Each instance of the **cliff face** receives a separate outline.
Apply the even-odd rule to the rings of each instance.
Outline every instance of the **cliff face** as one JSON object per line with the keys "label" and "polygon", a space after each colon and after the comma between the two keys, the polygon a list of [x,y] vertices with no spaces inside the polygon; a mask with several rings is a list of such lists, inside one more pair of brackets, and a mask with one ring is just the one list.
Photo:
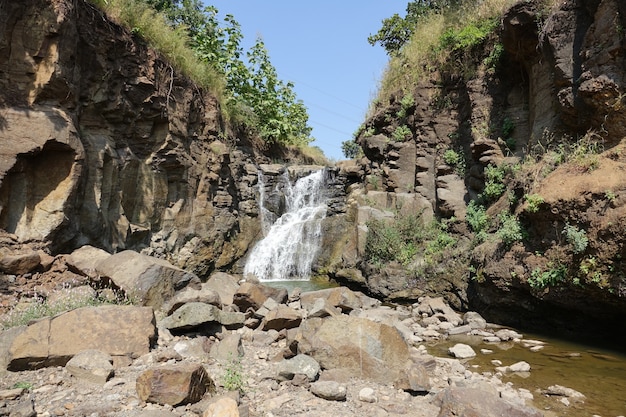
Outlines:
{"label": "cliff face", "polygon": [[[366,156],[359,162],[366,189],[353,193],[358,236],[373,211],[398,216],[408,203],[427,220],[433,217],[443,220],[446,234],[455,238],[454,249],[439,246],[440,260],[435,266],[424,266],[425,255],[409,266],[392,263],[380,269],[364,261],[363,245],[358,259],[344,262],[334,270],[339,279],[366,287],[370,292],[393,298],[412,298],[428,292],[443,293],[457,308],[477,308],[493,320],[515,324],[564,322],[568,318],[612,321],[626,316],[626,241],[624,217],[626,213],[626,155],[626,108],[624,99],[626,90],[626,3],[615,0],[565,0],[548,9],[539,2],[519,2],[504,15],[496,34],[474,49],[452,54],[450,62],[424,78],[412,92],[401,91],[388,102],[378,104],[358,139]],[[487,193],[486,184],[501,184],[504,192],[484,204],[490,220],[489,237],[482,243],[465,221],[469,202]],[[507,227],[501,219],[500,212],[510,213],[522,228],[516,240],[504,242],[501,231]],[[505,53],[497,67],[487,63],[496,45],[501,45]],[[486,167],[501,167],[502,179],[487,178]],[[402,124],[410,130],[400,142],[395,134]],[[578,242],[567,231],[578,231]],[[404,99],[408,93],[413,99],[409,106]]]}
{"label": "cliff face", "polygon": [[179,74],[164,59],[125,29],[108,20],[97,8],[83,0],[0,1],[0,227],[22,241],[42,241],[53,252],[71,249],[87,243],[112,251],[133,248],[168,257],[176,263],[202,275],[216,268],[228,266],[243,254],[258,231],[254,185],[257,179],[254,152],[247,142],[226,131],[217,100]]}

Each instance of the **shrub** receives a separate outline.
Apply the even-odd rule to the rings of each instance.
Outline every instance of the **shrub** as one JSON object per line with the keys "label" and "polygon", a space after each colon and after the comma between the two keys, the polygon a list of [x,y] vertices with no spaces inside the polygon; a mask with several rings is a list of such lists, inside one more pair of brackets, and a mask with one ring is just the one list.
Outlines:
{"label": "shrub", "polygon": [[527,203],[527,207],[526,210],[531,213],[535,213],[539,211],[539,209],[540,205],[544,203],[544,199],[540,195],[536,194],[525,195],[525,199]]}
{"label": "shrub", "polygon": [[489,218],[484,207],[475,201],[471,201],[467,208],[466,216],[466,220],[471,229],[476,235],[477,240],[481,242],[485,240],[486,236],[486,232],[489,225]]}
{"label": "shrub", "polygon": [[506,211],[502,211],[498,217],[499,218],[500,226],[496,234],[503,242],[505,246],[510,247],[514,243],[523,239],[523,231],[518,219],[512,214]]}
{"label": "shrub", "polygon": [[242,392],[245,386],[245,378],[243,372],[243,368],[241,362],[238,360],[231,360],[228,364],[225,371],[223,378],[223,384],[224,388],[228,391],[238,391]]}
{"label": "shrub", "polygon": [[401,103],[401,109],[398,111],[397,116],[399,119],[403,119],[408,115],[408,111],[415,105],[414,97],[410,94],[405,94],[401,100],[400,105]]}
{"label": "shrub", "polygon": [[362,155],[362,150],[360,146],[353,140],[347,140],[342,142],[342,146],[341,146],[344,156],[349,159],[353,159],[357,158],[361,153]]}
{"label": "shrub", "polygon": [[527,280],[530,286],[535,289],[542,289],[547,287],[556,285],[561,282],[564,281],[567,273],[567,268],[563,265],[559,263],[555,264],[549,262],[548,269],[544,271],[540,268],[535,268],[531,273],[531,277]]}
{"label": "shrub", "polygon": [[576,255],[585,251],[588,245],[588,238],[585,230],[579,229],[575,226],[568,224],[566,224],[562,232],[565,236],[567,241],[571,246],[572,250]]}
{"label": "shrub", "polygon": [[367,223],[368,230],[365,247],[365,259],[374,264],[382,264],[387,262],[396,261],[404,265],[409,264],[417,253],[420,245],[426,234],[421,215],[408,215],[404,216],[396,217],[395,221],[388,221],[377,219],[372,220]]}
{"label": "shrub", "polygon": [[394,131],[392,135],[392,137],[395,141],[400,142],[407,140],[407,136],[408,137],[412,136],[412,133],[408,126],[404,125],[399,125]]}
{"label": "shrub", "polygon": [[487,201],[491,201],[495,200],[501,196],[504,192],[506,187],[505,186],[504,181],[506,173],[504,167],[500,166],[488,165],[485,169],[484,173],[485,177],[485,186],[483,192],[483,196]]}

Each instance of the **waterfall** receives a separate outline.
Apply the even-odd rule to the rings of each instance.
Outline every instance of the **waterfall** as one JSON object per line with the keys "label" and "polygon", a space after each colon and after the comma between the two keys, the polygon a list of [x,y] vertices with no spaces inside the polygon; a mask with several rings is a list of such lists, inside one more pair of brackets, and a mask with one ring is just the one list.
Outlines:
{"label": "waterfall", "polygon": [[[324,182],[324,171],[320,170],[298,180],[292,184],[286,172],[284,184],[285,212],[271,224],[263,224],[264,238],[257,243],[250,253],[244,269],[244,276],[250,274],[255,276],[262,281],[291,280],[307,280],[319,249],[321,234],[321,223],[326,214],[327,207],[322,189]],[[265,223],[269,219],[273,218],[264,206],[266,197],[265,192],[265,183],[262,173],[259,177],[261,221]]]}

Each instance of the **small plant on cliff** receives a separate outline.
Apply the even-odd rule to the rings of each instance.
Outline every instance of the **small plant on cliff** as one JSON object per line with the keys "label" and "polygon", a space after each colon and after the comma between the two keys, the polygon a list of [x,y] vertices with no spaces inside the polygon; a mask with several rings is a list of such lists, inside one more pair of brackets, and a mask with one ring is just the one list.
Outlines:
{"label": "small plant on cliff", "polygon": [[421,243],[426,236],[426,232],[421,215],[412,215],[403,216],[397,215],[395,220],[376,219],[372,220],[367,223],[368,230],[365,247],[365,259],[372,264],[380,266],[385,263],[395,261],[407,266],[413,259],[418,252]]}
{"label": "small plant on cliff", "polygon": [[575,226],[574,225],[566,224],[562,232],[563,235],[565,235],[567,241],[570,245],[574,253],[577,254],[581,253],[585,251],[589,243],[586,231]]}
{"label": "small plant on cliff", "polygon": [[550,262],[546,271],[538,267],[533,270],[529,279],[528,280],[528,284],[535,289],[543,289],[550,286],[554,286],[564,281],[567,273],[567,268],[563,264]]}
{"label": "small plant on cliff", "polygon": [[483,197],[488,201],[493,201],[499,198],[504,192],[506,188],[504,182],[506,174],[505,168],[502,166],[489,165],[484,169],[485,182],[485,186],[483,192]]}
{"label": "small plant on cliff", "polygon": [[408,126],[404,125],[401,125],[396,128],[392,134],[392,137],[394,141],[399,142],[403,142],[405,141],[412,136],[412,133]]}
{"label": "small plant on cliff", "polygon": [[342,146],[341,146],[343,154],[346,158],[351,159],[355,159],[359,157],[363,153],[361,147],[353,140],[342,141]]}
{"label": "small plant on cliff", "polygon": [[506,247],[510,247],[514,243],[523,239],[523,230],[519,221],[515,216],[507,211],[504,211],[499,214],[498,218],[500,225],[498,230],[496,234],[502,241]]}
{"label": "small plant on cliff", "polygon": [[531,212],[529,213],[534,213],[538,212],[540,207],[544,202],[544,200],[542,196],[538,194],[530,194],[525,196],[525,199],[527,204],[526,211]]}
{"label": "small plant on cliff", "polygon": [[228,391],[236,391],[243,392],[245,385],[245,379],[242,365],[240,360],[230,360],[227,365],[223,376],[222,381],[224,388]]}
{"label": "small plant on cliff", "polygon": [[481,205],[476,202],[477,201],[472,200],[469,204],[467,208],[466,215],[466,220],[471,229],[475,234],[475,238],[478,243],[483,242],[487,237],[487,230],[490,221],[485,208]]}
{"label": "small plant on cliff", "polygon": [[401,106],[400,110],[398,111],[397,116],[399,119],[403,119],[407,117],[408,113],[408,112],[415,104],[414,97],[410,94],[405,94],[401,100],[400,102]]}

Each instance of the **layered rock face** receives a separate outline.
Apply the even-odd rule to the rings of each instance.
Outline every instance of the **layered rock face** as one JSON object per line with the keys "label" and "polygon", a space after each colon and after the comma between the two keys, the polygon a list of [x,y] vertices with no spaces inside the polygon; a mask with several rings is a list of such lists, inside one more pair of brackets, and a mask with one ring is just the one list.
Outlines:
{"label": "layered rock face", "polygon": [[19,241],[44,240],[52,251],[66,250],[88,243],[112,251],[147,248],[150,254],[169,257],[177,264],[200,274],[229,265],[243,254],[258,230],[254,185],[257,178],[253,152],[242,139],[225,139],[234,135],[226,132],[216,97],[198,88],[142,41],[108,19],[89,2],[30,0],[17,2],[3,2],[0,6],[0,131],[0,228],[15,235]]}

